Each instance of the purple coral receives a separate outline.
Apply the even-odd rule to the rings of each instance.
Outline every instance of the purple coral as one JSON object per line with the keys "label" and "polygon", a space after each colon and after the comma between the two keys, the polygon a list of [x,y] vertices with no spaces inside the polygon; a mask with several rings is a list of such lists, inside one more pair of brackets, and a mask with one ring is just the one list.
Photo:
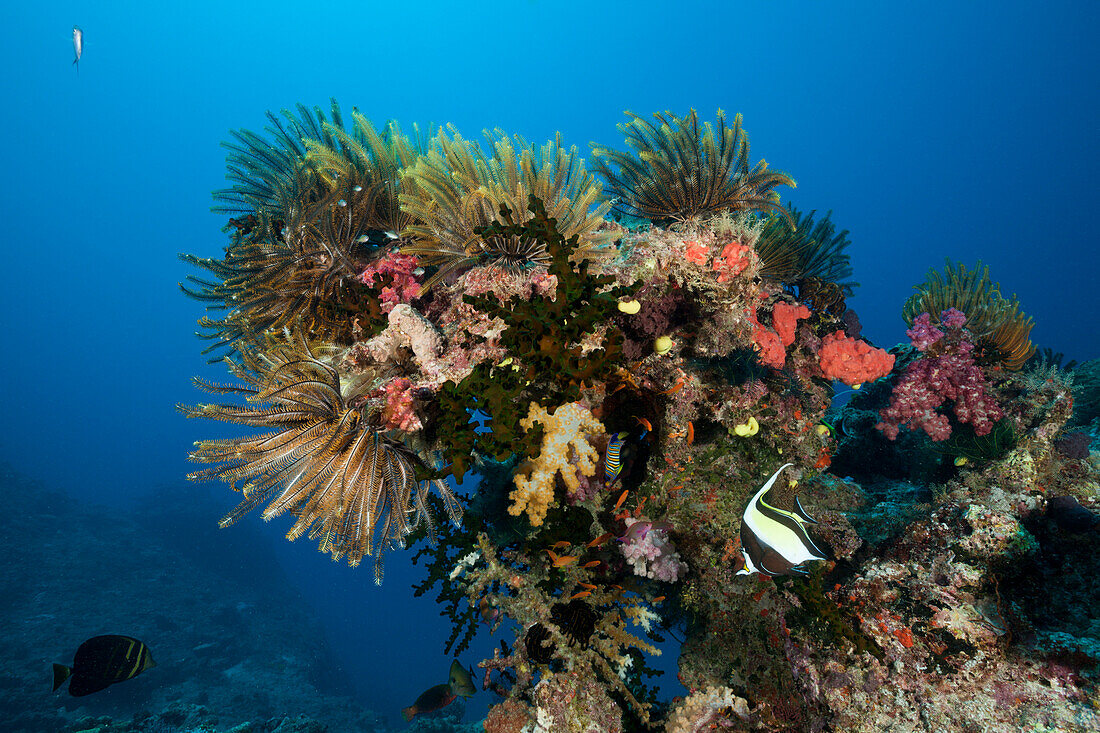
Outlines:
{"label": "purple coral", "polygon": [[932,345],[939,342],[945,333],[931,324],[931,318],[929,313],[922,313],[915,319],[911,328],[906,331],[906,335],[910,338],[912,346],[922,352],[926,351]]}
{"label": "purple coral", "polygon": [[971,424],[977,435],[986,435],[1003,415],[989,391],[984,372],[974,363],[973,352],[974,346],[964,328],[965,315],[954,309],[947,309],[941,315],[941,324],[949,329],[948,334],[933,326],[928,313],[923,313],[914,320],[913,328],[907,332],[914,347],[923,352],[935,344],[941,344],[935,356],[929,353],[909,365],[892,392],[889,406],[880,411],[881,422],[875,426],[891,440],[896,439],[902,424],[908,423],[911,429],[922,428],[934,442],[950,437],[951,429],[947,416],[936,410],[948,400],[954,401],[954,413],[959,422]]}
{"label": "purple coral", "polygon": [[668,582],[675,582],[687,567],[669,540],[667,524],[626,518],[627,532],[620,539],[622,552],[627,561],[631,564],[636,575]]}
{"label": "purple coral", "polygon": [[635,296],[641,302],[641,309],[636,315],[620,317],[619,321],[627,338],[623,347],[626,358],[630,360],[639,360],[651,354],[653,349],[652,345],[654,338],[667,335],[673,330],[678,314],[685,302],[682,291],[678,288],[674,288],[662,294],[657,286],[646,286]]}

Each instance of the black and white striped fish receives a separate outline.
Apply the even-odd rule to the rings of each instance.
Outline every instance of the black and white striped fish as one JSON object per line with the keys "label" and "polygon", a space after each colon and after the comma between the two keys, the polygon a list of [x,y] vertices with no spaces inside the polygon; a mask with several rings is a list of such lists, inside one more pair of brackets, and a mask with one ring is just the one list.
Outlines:
{"label": "black and white striped fish", "polygon": [[779,509],[769,502],[769,493],[782,470],[794,464],[788,463],[780,467],[751,499],[745,509],[740,532],[743,567],[737,571],[737,575],[747,575],[756,572],[769,576],[805,574],[804,562],[827,559],[810,537],[805,528],[806,523],[817,524],[805,511],[796,496],[794,512]]}

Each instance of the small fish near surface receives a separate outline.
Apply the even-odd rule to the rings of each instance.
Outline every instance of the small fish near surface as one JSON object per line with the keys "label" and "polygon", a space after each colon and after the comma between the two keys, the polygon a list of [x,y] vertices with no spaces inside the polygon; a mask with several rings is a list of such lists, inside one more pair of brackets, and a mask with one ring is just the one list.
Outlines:
{"label": "small fish near surface", "polygon": [[768,502],[770,492],[780,473],[793,464],[787,463],[778,469],[748,503],[744,512],[740,534],[743,566],[737,571],[737,575],[748,575],[756,572],[769,576],[798,574],[805,575],[804,563],[813,560],[825,560],[825,555],[809,536],[804,525],[808,523],[817,524],[805,511],[796,497],[794,512],[779,509]]}
{"label": "small fish near surface", "polygon": [[459,697],[467,698],[472,697],[476,690],[471,671],[463,667],[457,660],[453,660],[449,673],[449,681],[432,687],[422,693],[411,706],[402,709],[402,714],[406,722],[411,721],[415,716],[435,712],[449,705]]}
{"label": "small fish near surface", "polygon": [[103,635],[90,638],[77,649],[72,667],[53,663],[53,691],[57,690],[65,681],[71,679],[69,686],[70,695],[79,697],[99,691],[115,683],[131,679],[146,670],[156,666],[148,647],[142,642],[129,636]]}
{"label": "small fish near surface", "polygon": [[79,73],[79,62],[81,58],[83,50],[83,39],[84,31],[78,26],[74,25],[73,30],[72,39],[75,57],[73,63],[77,69],[77,73]]}

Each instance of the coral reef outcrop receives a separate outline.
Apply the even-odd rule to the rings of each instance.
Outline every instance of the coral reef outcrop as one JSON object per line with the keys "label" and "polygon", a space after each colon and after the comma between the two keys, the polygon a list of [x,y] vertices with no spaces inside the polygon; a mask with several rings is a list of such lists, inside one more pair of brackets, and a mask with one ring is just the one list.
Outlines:
{"label": "coral reef outcrop", "polygon": [[[861,338],[858,316],[845,303],[854,290],[846,230],[781,205],[776,188],[795,181],[760,161],[751,165],[741,118],[701,124],[695,112],[624,123],[628,152],[596,145],[593,165],[608,187],[591,177],[558,136],[540,148],[494,130],[486,152],[447,127],[387,178],[407,224],[368,248],[327,247],[341,263],[320,259],[264,291],[262,270],[241,284],[234,273],[267,251],[296,252],[300,232],[266,225],[254,236],[235,232],[226,261],[192,260],[228,281],[208,284],[201,296],[232,313],[216,327],[242,353],[231,369],[254,389],[199,385],[243,396],[248,405],[200,405],[187,413],[249,424],[292,424],[290,433],[200,443],[192,458],[218,464],[192,477],[245,480],[246,507],[276,495],[265,517],[288,509],[327,552],[352,558],[413,545],[427,575],[416,593],[435,592],[454,628],[445,648],[467,649],[480,623],[505,636],[480,662],[482,688],[498,700],[485,721],[486,731],[935,731],[1088,729],[1097,726],[1097,628],[1094,561],[1072,536],[1096,532],[1098,461],[1064,434],[1074,406],[1073,377],[1055,364],[1031,364],[1030,321],[978,267],[933,272],[902,309],[911,345],[885,350]],[[301,169],[302,191],[340,187],[330,171],[351,170],[363,155],[318,137],[303,160],[285,139],[278,148]],[[684,697],[669,700],[647,663],[673,635]],[[342,237],[329,223],[354,200],[329,197],[302,211],[319,220],[294,224]],[[311,289],[291,322],[272,313],[294,282]],[[247,197],[256,221],[276,221],[285,202]],[[296,360],[279,355],[272,330],[300,345]],[[266,296],[255,308],[235,311],[234,298],[257,290]],[[1047,583],[1053,613],[1034,601]],[[380,542],[356,531],[379,522]],[[367,216],[357,203],[344,219]],[[1083,379],[1076,400],[1092,398]]]}

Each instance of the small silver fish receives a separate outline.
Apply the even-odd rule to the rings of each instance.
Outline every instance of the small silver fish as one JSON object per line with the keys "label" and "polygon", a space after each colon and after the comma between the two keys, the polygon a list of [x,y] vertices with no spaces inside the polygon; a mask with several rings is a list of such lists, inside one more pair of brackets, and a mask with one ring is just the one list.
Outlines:
{"label": "small silver fish", "polygon": [[73,63],[77,68],[77,73],[79,73],[79,62],[81,58],[83,49],[83,31],[79,26],[73,25],[73,45],[75,56]]}

